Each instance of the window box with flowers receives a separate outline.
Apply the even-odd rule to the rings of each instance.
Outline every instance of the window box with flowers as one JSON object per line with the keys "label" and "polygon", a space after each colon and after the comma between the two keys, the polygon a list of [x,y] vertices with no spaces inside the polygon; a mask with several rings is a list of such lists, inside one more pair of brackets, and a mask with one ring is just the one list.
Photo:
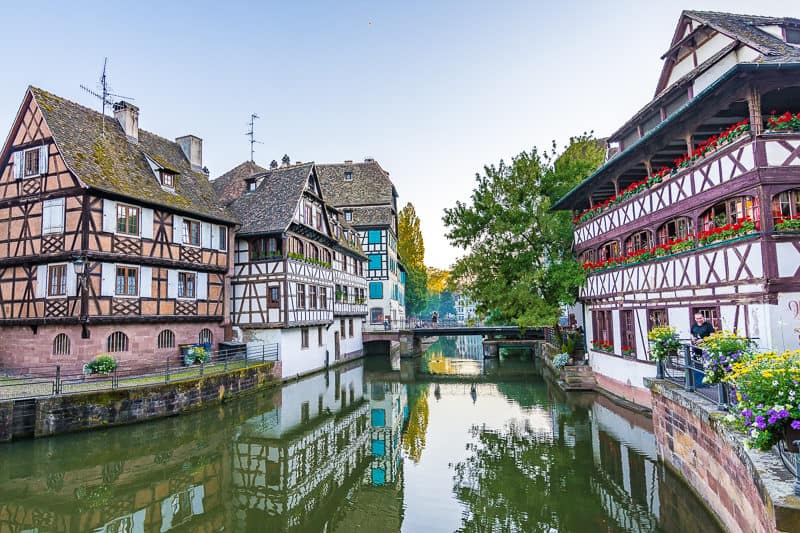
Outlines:
{"label": "window box with flowers", "polygon": [[622,265],[629,265],[641,263],[652,259],[664,257],[690,250],[694,248],[694,235],[690,234],[683,238],[671,239],[665,243],[660,244],[651,248],[633,251],[623,256],[613,257],[605,260],[594,262],[585,262],[582,266],[587,273],[594,273]]}
{"label": "window box with flowers", "polygon": [[592,340],[592,346],[593,350],[613,354],[614,352],[614,346],[612,342],[601,340]]}
{"label": "window box with flowers", "polygon": [[734,223],[727,224],[707,230],[698,233],[698,243],[700,247],[716,242],[724,241],[749,234],[754,232],[758,229],[756,224],[751,218],[743,218]]}
{"label": "window box with flowers", "polygon": [[800,231],[800,212],[799,214],[789,217],[777,218],[775,225],[775,231]]}
{"label": "window box with flowers", "polygon": [[622,345],[621,348],[621,353],[623,357],[627,358],[631,358],[635,359],[636,357],[635,348],[631,346],[627,345]]}
{"label": "window box with flowers", "polygon": [[800,131],[800,113],[794,114],[788,111],[787,111],[780,115],[779,116],[775,110],[771,110],[771,115],[767,120],[766,128],[768,133],[783,132],[796,132]]}

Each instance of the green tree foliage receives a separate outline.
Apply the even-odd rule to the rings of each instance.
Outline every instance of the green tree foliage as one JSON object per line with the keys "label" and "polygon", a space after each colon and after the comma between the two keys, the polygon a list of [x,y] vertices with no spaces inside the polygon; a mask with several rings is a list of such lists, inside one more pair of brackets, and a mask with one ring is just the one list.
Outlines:
{"label": "green tree foliage", "polygon": [[427,273],[424,263],[424,241],[420,227],[420,221],[415,211],[413,204],[409,203],[400,211],[398,218],[398,253],[407,270],[405,297],[407,315],[417,315],[424,310],[428,302],[428,282]]}
{"label": "green tree foliage", "polygon": [[554,144],[549,152],[541,153],[536,149],[520,153],[508,165],[503,161],[484,168],[484,175],[476,174],[476,185],[469,204],[458,202],[454,208],[445,209],[443,220],[448,229],[447,237],[452,244],[469,252],[458,260],[451,274],[454,283],[463,288],[478,304],[478,313],[487,314],[497,322],[514,322],[521,326],[551,325],[557,321],[561,304],[573,303],[585,278],[582,268],[572,255],[572,226],[570,213],[549,211],[552,204],[596,169],[603,162],[604,148],[590,134],[570,139],[570,145],[559,155]]}
{"label": "green tree foliage", "polygon": [[405,294],[406,298],[406,311],[407,315],[416,316],[423,312],[427,305],[429,296],[427,288],[427,274],[424,268],[412,267],[407,267],[406,288]]}
{"label": "green tree foliage", "polygon": [[454,299],[453,294],[449,291],[444,291],[440,293],[439,314],[440,318],[446,318],[451,315],[455,316],[456,312]]}

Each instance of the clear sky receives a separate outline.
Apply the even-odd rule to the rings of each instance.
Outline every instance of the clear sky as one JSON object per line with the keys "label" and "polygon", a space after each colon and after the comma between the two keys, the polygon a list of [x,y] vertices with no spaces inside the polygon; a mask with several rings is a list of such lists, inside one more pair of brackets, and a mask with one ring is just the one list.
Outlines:
{"label": "clear sky", "polygon": [[446,244],[441,210],[469,197],[476,173],[485,165],[536,146],[547,147],[553,138],[562,146],[573,135],[592,129],[599,137],[611,133],[652,97],[661,64],[682,8],[800,17],[798,0],[750,2],[731,0],[659,1],[455,1],[351,2],[310,2],[46,2],[18,4],[0,32],[0,48],[5,54],[3,82],[0,86],[0,130],[7,132],[29,83],[97,109],[99,102],[78,88],[81,83],[94,88],[107,55],[113,92],[133,97],[140,108],[140,127],[172,139],[191,132],[204,139],[204,162],[215,177],[250,157],[246,127],[251,113],[258,113],[256,162],[264,166],[288,152],[293,161],[336,162],[374,157],[390,172],[398,190],[400,206],[412,201],[421,219],[428,265],[447,268],[460,253]]}

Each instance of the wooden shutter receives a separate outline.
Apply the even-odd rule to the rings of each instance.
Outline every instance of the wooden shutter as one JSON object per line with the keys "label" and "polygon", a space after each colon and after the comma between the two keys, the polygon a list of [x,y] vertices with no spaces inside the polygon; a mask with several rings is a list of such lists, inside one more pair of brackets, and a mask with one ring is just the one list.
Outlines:
{"label": "wooden shutter", "polygon": [[140,229],[142,238],[153,240],[153,209],[143,208],[142,207],[141,212]]}
{"label": "wooden shutter", "polygon": [[196,274],[196,298],[199,300],[208,300],[208,274],[204,272]]}
{"label": "wooden shutter", "polygon": [[66,270],[66,296],[77,296],[77,276],[75,270],[73,266],[67,263],[65,270]]}
{"label": "wooden shutter", "polygon": [[14,179],[19,180],[23,178],[24,162],[24,151],[18,151],[13,153],[13,167]]}
{"label": "wooden shutter", "polygon": [[101,296],[114,296],[115,292],[115,265],[112,263],[102,263],[101,276]]}
{"label": "wooden shutter", "polygon": [[167,286],[168,298],[174,299],[177,298],[178,288],[178,271],[170,269],[168,272],[168,284]]}
{"label": "wooden shutter", "polygon": [[173,215],[173,242],[180,245],[183,241],[183,218],[178,215]]}
{"label": "wooden shutter", "polygon": [[64,198],[49,200],[43,201],[42,224],[42,234],[57,233],[63,233],[64,229]]}
{"label": "wooden shutter", "polygon": [[37,265],[37,275],[36,298],[43,298],[46,296],[47,280],[47,265],[46,264],[42,265]]}
{"label": "wooden shutter", "polygon": [[47,174],[48,170],[49,152],[49,145],[45,145],[40,147],[39,152],[39,174],[43,175]]}
{"label": "wooden shutter", "polygon": [[203,248],[212,249],[212,225],[203,221],[201,224],[201,245]]}
{"label": "wooden shutter", "polygon": [[148,298],[152,296],[152,267],[146,266],[142,266],[139,271],[140,273],[140,297],[144,297]]}
{"label": "wooden shutter", "polygon": [[107,233],[116,233],[116,224],[117,220],[116,209],[116,202],[108,199],[103,199],[103,231]]}

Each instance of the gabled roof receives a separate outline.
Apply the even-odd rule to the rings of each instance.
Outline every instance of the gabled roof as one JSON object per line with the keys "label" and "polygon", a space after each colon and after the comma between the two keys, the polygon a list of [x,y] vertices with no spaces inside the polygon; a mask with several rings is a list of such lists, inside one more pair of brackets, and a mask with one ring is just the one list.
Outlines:
{"label": "gabled roof", "polygon": [[[385,204],[393,207],[397,192],[388,174],[375,160],[361,163],[324,164],[317,165],[317,172],[323,192],[329,203],[338,207],[366,205],[378,205]],[[345,172],[352,172],[352,180],[345,181]]]}
{"label": "gabled roof", "polygon": [[[286,231],[292,222],[297,207],[314,168],[313,162],[264,171],[263,173],[246,176],[242,171],[239,179],[243,184],[246,177],[253,177],[261,181],[255,191],[248,193],[243,192],[227,205],[230,210],[240,222],[241,226],[238,232],[242,234],[254,234]],[[243,165],[239,166],[225,174],[230,174]],[[231,190],[235,185],[229,185]]]}
{"label": "gabled roof", "polygon": [[244,194],[246,187],[246,180],[258,174],[263,174],[269,171],[251,161],[246,161],[235,167],[212,181],[211,184],[221,203],[226,204]]}
{"label": "gabled roof", "polygon": [[359,207],[352,209],[352,220],[351,224],[356,227],[394,225],[394,212],[391,206],[378,206],[376,207]]}
{"label": "gabled roof", "polygon": [[[216,200],[216,196],[205,174],[194,171],[179,145],[175,142],[140,129],[138,144],[128,140],[118,122],[112,117],[105,116],[105,136],[102,132],[102,114],[98,112],[38,88],[30,87],[29,91],[42,113],[61,155],[69,168],[84,185],[93,189],[221,221],[235,222],[230,213]],[[148,157],[162,167],[176,173],[174,192],[163,190],[146,158]]]}

